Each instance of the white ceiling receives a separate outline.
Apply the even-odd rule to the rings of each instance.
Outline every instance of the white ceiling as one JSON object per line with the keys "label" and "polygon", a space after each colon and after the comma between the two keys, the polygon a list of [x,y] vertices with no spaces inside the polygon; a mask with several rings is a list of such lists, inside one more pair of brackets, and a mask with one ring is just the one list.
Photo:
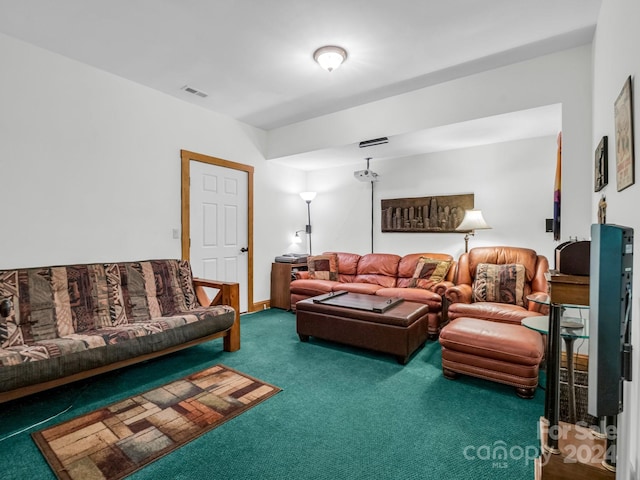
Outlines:
{"label": "white ceiling", "polygon": [[[477,72],[591,42],[601,0],[257,0],[0,0],[0,32],[150,87],[265,130],[300,121]],[[349,52],[344,66],[328,74],[311,59],[316,48],[328,44],[340,45]],[[210,95],[205,99],[183,91],[187,84]],[[532,120],[541,112],[531,111]],[[415,137],[438,133],[431,131]]]}

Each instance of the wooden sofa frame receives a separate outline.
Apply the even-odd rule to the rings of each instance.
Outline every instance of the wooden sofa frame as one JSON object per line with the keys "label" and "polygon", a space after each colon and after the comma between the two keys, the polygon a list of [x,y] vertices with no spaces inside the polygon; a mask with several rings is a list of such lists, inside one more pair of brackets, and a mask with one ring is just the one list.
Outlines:
{"label": "wooden sofa frame", "polygon": [[[2,403],[36,393],[111,371],[168,354],[202,343],[218,338],[223,338],[223,347],[224,351],[232,352],[238,350],[240,346],[239,283],[217,281],[198,278],[193,278],[193,283],[196,295],[201,305],[211,306],[218,305],[229,305],[235,310],[234,324],[229,329],[161,350],[136,357],[119,361],[52,380],[31,385],[0,393],[0,403]],[[211,300],[204,288],[213,288],[219,290],[215,297]]]}

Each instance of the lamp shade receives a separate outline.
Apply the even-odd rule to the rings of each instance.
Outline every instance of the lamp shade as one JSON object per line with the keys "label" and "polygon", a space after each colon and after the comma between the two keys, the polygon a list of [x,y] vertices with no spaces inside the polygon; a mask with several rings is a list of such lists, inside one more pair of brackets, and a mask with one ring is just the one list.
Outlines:
{"label": "lamp shade", "polygon": [[472,209],[466,211],[463,219],[456,229],[458,231],[472,231],[482,229],[489,229],[493,228],[489,226],[484,219],[481,210]]}
{"label": "lamp shade", "polygon": [[316,197],[317,193],[315,192],[302,192],[301,191],[300,196],[303,200],[307,202],[311,202]]}

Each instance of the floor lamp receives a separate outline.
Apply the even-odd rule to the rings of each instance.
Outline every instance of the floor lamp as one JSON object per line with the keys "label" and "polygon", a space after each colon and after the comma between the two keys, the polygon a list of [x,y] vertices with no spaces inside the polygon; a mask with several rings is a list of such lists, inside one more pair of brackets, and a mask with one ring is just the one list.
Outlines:
{"label": "floor lamp", "polygon": [[475,230],[482,229],[491,229],[484,219],[481,210],[472,209],[470,210],[466,210],[462,221],[455,230],[460,231],[465,231],[466,233],[464,238],[465,242],[465,253],[468,253],[468,241],[470,236],[475,234]]}
{"label": "floor lamp", "polygon": [[308,222],[306,226],[306,232],[308,236],[309,246],[309,255],[312,256],[312,246],[311,231],[312,233],[310,214],[310,204],[312,200],[316,198],[317,192],[301,192],[300,195],[301,197],[307,204]]}

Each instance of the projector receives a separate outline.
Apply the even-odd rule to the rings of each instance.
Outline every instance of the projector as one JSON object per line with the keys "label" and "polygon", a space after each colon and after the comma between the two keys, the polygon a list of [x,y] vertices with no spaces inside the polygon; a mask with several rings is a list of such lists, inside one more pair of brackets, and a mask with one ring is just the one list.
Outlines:
{"label": "projector", "polygon": [[378,174],[370,170],[366,169],[365,170],[361,170],[357,171],[354,172],[354,176],[357,180],[365,182],[366,181],[375,182],[379,181]]}

